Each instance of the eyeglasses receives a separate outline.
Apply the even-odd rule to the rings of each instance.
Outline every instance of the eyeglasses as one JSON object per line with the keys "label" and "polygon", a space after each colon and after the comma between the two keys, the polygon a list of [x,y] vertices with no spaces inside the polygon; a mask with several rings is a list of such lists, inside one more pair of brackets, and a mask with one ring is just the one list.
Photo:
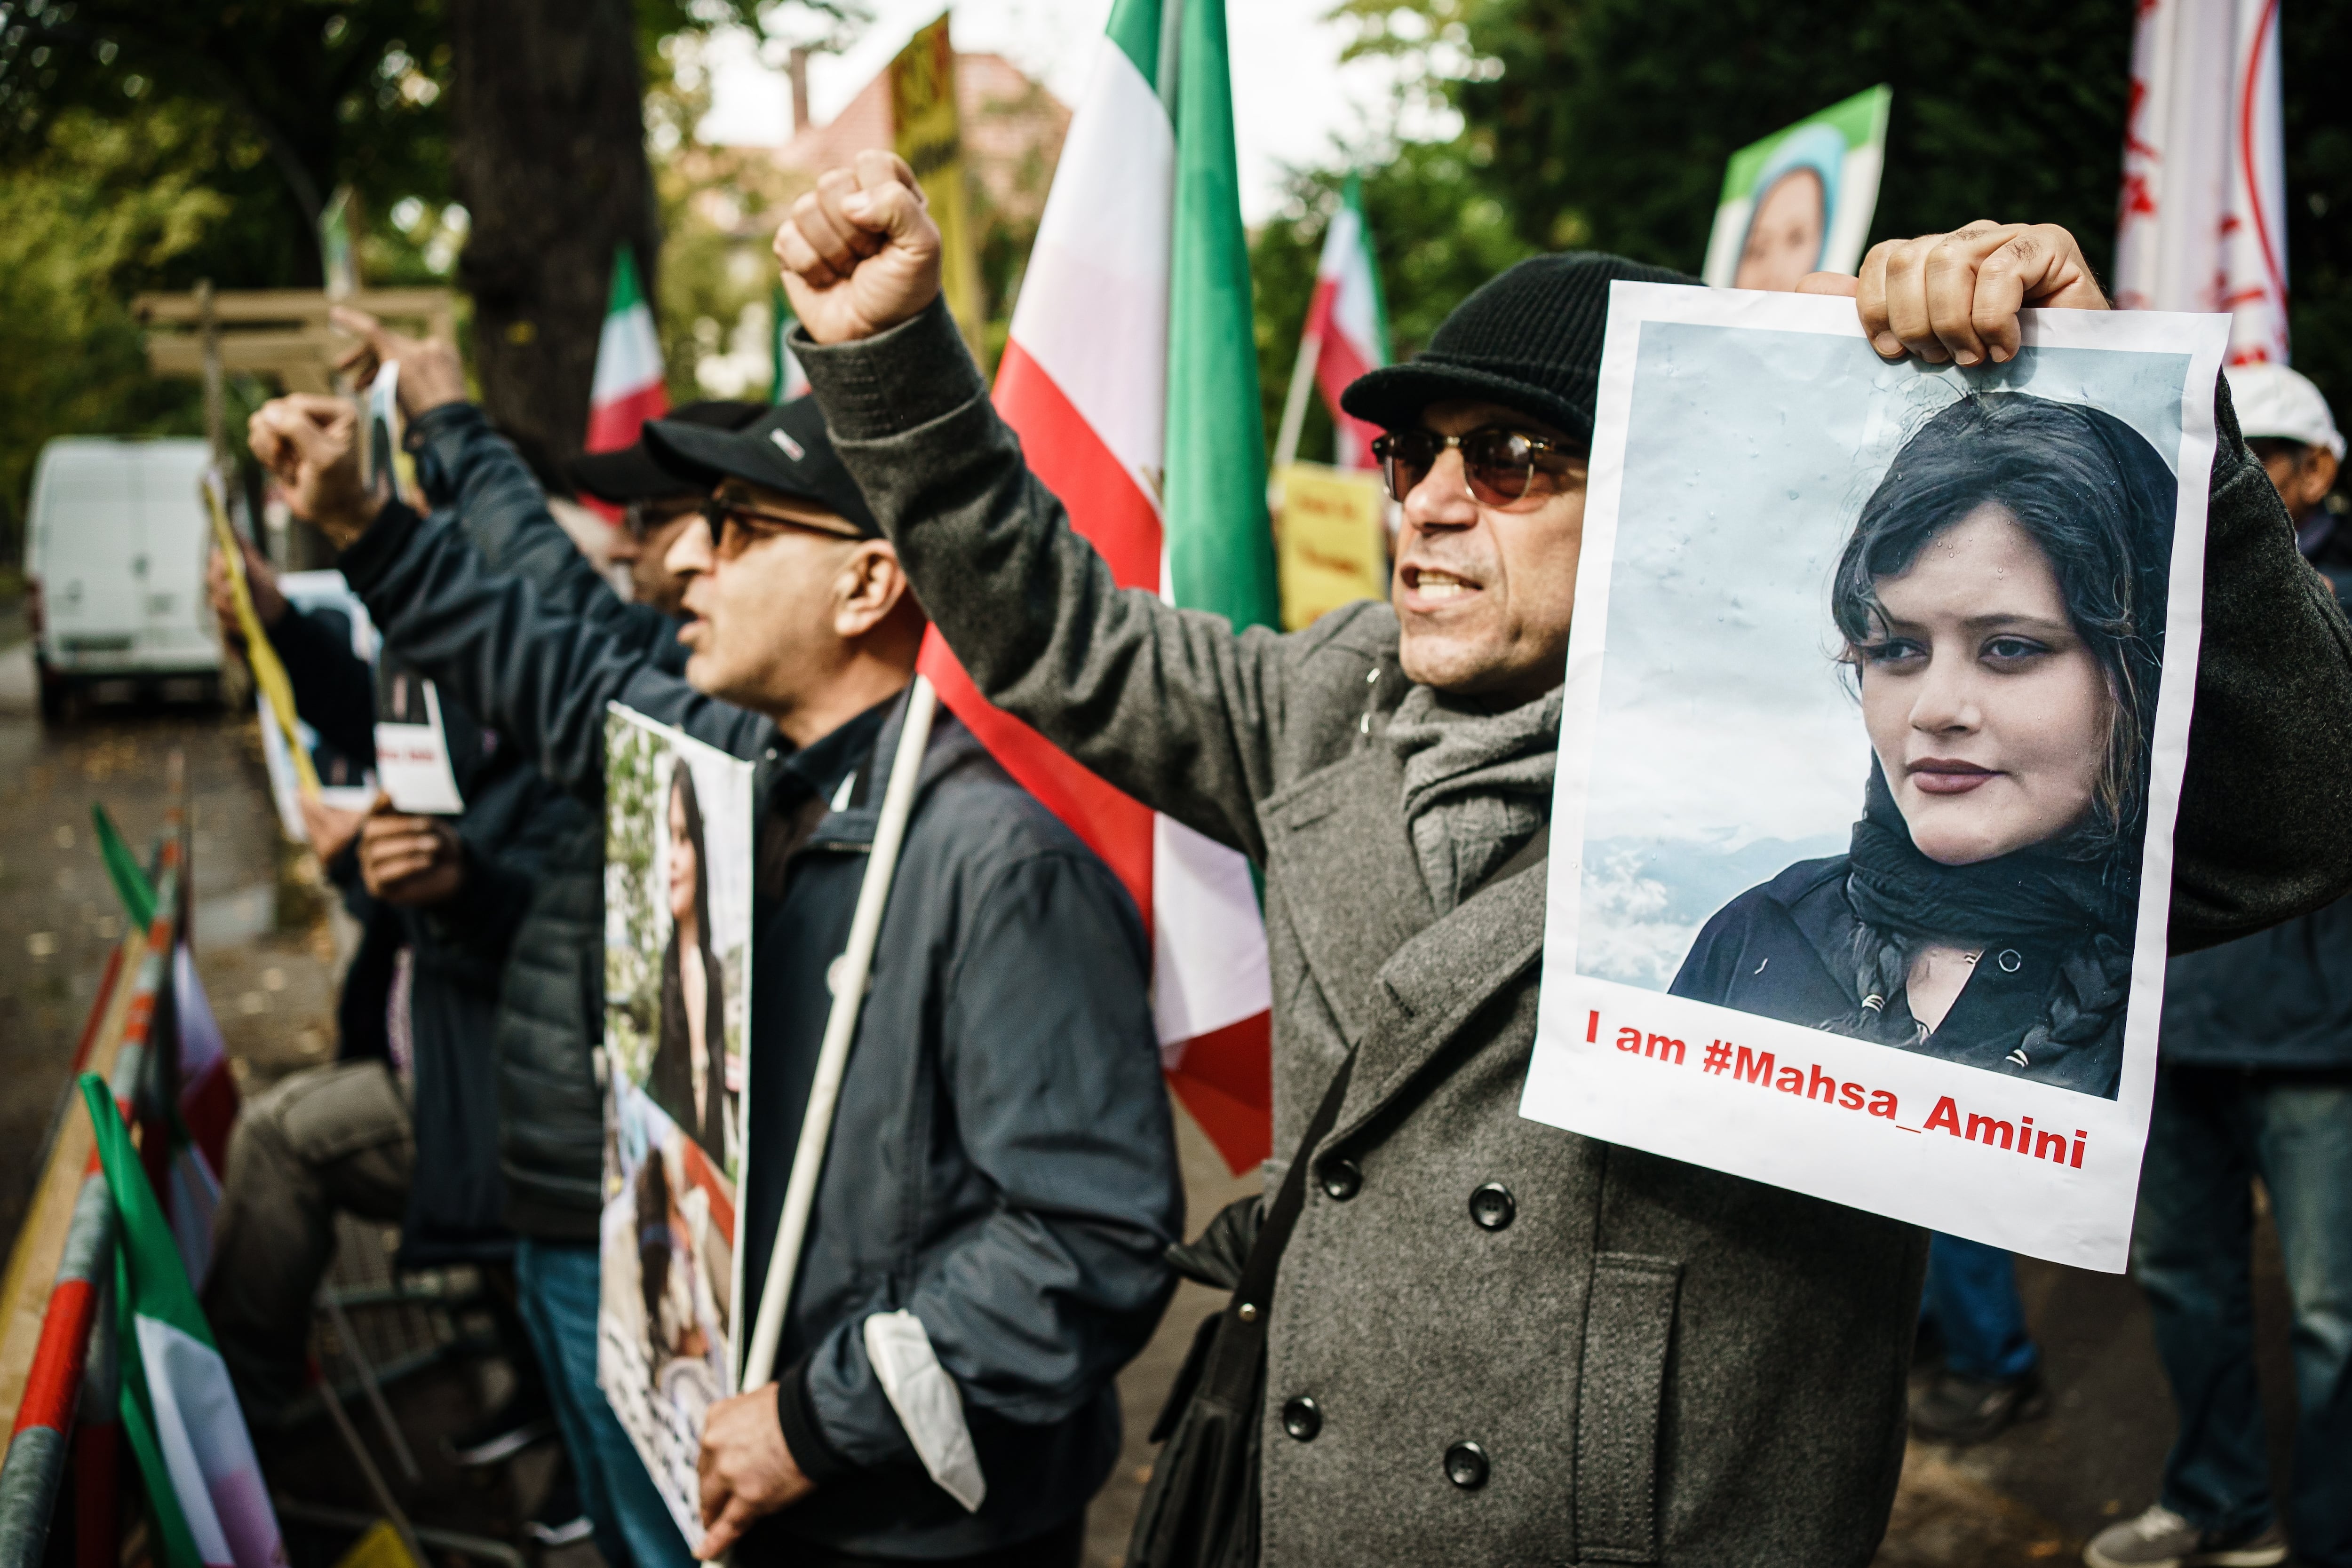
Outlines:
{"label": "eyeglasses", "polygon": [[635,543],[641,545],[671,527],[681,518],[696,514],[702,508],[698,503],[677,500],[631,501],[623,509],[622,527]]}
{"label": "eyeglasses", "polygon": [[1472,496],[1482,504],[1499,507],[1531,498],[1543,499],[1566,488],[1564,482],[1580,465],[1580,455],[1571,453],[1551,439],[1498,426],[1486,426],[1455,436],[1419,429],[1388,431],[1374,439],[1371,445],[1391,497],[1401,503],[1426,478],[1443,451],[1459,449]]}
{"label": "eyeglasses", "polygon": [[723,483],[717,493],[702,504],[701,512],[709,528],[714,549],[725,552],[729,521],[734,522],[741,531],[755,535],[790,528],[853,542],[864,537],[856,528],[843,518],[825,523],[812,517],[783,513],[758,504],[731,482]]}

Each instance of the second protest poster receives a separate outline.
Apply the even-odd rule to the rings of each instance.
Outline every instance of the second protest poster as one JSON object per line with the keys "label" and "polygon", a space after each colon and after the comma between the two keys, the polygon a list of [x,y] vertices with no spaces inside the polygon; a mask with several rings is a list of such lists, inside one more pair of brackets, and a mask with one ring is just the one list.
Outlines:
{"label": "second protest poster", "polygon": [[746,1082],[752,817],[751,766],[614,703],[606,718],[605,1021],[606,1107],[604,1210],[600,1229],[599,1384],[690,1545],[701,1540],[696,1464],[706,1408],[733,1391],[735,1314],[740,1250],[736,1200],[745,1167],[740,1113]]}
{"label": "second protest poster", "polygon": [[2123,1269],[2153,1087],[2177,804],[2195,682],[2206,502],[2225,317],[2027,311],[2015,360],[1973,371],[1877,357],[1847,299],[1617,283],[1612,296],[1561,728],[1541,1010],[1523,1113],[1572,1130],[2067,1264]]}

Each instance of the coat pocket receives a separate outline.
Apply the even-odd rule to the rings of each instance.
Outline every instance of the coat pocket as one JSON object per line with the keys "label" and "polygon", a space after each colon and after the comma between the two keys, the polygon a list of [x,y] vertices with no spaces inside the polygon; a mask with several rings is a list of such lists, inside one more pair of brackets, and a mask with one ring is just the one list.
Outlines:
{"label": "coat pocket", "polygon": [[1673,1260],[1605,1252],[1596,1257],[1588,1305],[1579,1392],[1574,1480],[1576,1560],[1579,1563],[1647,1564],[1656,1562],[1657,1459],[1660,1416],[1682,1266]]}

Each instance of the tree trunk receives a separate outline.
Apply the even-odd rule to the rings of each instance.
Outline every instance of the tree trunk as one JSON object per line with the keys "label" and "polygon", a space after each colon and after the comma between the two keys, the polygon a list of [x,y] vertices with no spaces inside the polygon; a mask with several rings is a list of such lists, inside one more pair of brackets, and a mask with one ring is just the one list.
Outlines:
{"label": "tree trunk", "polygon": [[658,246],[657,209],[644,143],[641,91],[633,16],[628,0],[456,0],[450,9],[453,78],[451,162],[454,191],[473,220],[457,277],[474,300],[473,349],[487,412],[551,488],[564,490],[559,465],[583,450],[597,346],[617,246],[632,245],[650,298]]}

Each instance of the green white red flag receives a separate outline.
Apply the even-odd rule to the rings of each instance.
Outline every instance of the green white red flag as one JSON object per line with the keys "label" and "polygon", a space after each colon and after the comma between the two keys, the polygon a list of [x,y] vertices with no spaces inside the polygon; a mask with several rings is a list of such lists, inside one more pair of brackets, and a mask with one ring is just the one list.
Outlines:
{"label": "green white red flag", "polygon": [[115,1102],[99,1074],[84,1072],[80,1081],[118,1221],[117,1303],[123,1354],[121,1413],[158,1523],[166,1568],[284,1568],[287,1554],[233,1387],[174,1240]]}
{"label": "green white red flag", "polygon": [[[1279,624],[1278,591],[1268,522],[1246,245],[1239,207],[1223,0],[1117,0],[1063,150],[994,386],[994,400],[1037,473],[1124,586],[1224,616],[1236,627]],[[1018,779],[1100,852],[1135,896],[1154,940],[1154,1015],[1171,1083],[1236,1171],[1270,1151],[1269,984],[1262,915],[1244,857],[1121,794],[982,698],[935,635],[923,664],[944,700]]]}
{"label": "green white red flag", "polygon": [[616,250],[607,309],[602,329],[593,385],[585,450],[592,453],[618,450],[635,444],[642,423],[667,413],[663,359],[655,322],[631,249],[624,243]]}
{"label": "green white red flag", "polygon": [[1302,341],[1318,345],[1313,360],[1317,385],[1338,427],[1339,466],[1363,469],[1376,467],[1370,444],[1379,429],[1346,414],[1340,406],[1340,394],[1354,379],[1391,362],[1385,308],[1362,201],[1360,177],[1351,172],[1344,183],[1340,201],[1327,230]]}

